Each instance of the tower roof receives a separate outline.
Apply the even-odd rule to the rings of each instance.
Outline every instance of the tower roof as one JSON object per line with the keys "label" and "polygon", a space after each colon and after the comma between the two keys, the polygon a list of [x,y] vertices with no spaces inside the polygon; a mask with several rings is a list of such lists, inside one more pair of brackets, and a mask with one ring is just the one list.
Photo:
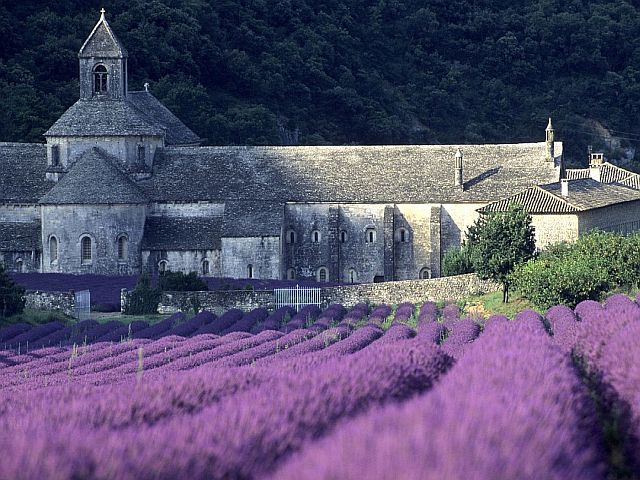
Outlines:
{"label": "tower roof", "polygon": [[117,38],[108,23],[105,17],[105,12],[102,8],[100,18],[81,48],[79,52],[79,57],[96,57],[119,58],[127,57],[128,55],[126,50]]}
{"label": "tower roof", "polygon": [[553,128],[552,124],[551,117],[549,117],[548,126],[547,124],[546,130],[548,131],[553,130]]}
{"label": "tower roof", "polygon": [[111,158],[104,152],[95,146],[81,155],[77,161],[55,186],[39,200],[41,204],[142,204],[147,203],[147,199],[136,183],[116,166],[117,160]]}

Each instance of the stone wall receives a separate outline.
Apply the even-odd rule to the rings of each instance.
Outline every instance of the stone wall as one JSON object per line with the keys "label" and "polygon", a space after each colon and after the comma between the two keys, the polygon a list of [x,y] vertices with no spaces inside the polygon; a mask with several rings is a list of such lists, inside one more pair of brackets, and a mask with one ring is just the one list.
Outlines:
{"label": "stone wall", "polygon": [[595,228],[602,230],[628,234],[640,230],[640,201],[632,201],[595,209],[580,213],[578,223],[579,231],[581,235]]}
{"label": "stone wall", "polygon": [[221,267],[222,277],[231,278],[281,279],[280,249],[280,238],[272,236],[233,238],[229,237],[222,238]]}
{"label": "stone wall", "polygon": [[34,291],[30,290],[26,292],[25,301],[26,299],[25,308],[37,310],[58,311],[70,316],[74,316],[75,302],[75,292],[52,292]]}
{"label": "stone wall", "polygon": [[[457,301],[470,295],[487,293],[499,290],[501,286],[490,281],[482,281],[474,274],[423,280],[415,280],[354,285],[323,288],[321,294],[323,308],[332,303],[340,303],[349,307],[361,302],[396,304],[406,301],[421,304],[427,301]],[[218,315],[232,308],[238,308],[245,311],[260,307],[274,310],[273,291],[232,290],[228,291],[181,292],[164,292],[161,297],[158,310],[162,314],[170,314],[180,311],[194,311],[194,306],[200,310],[212,311]],[[123,289],[121,296],[123,306],[129,291]]]}
{"label": "stone wall", "polygon": [[[171,314],[180,311],[189,311],[194,312],[194,305],[201,310],[207,310],[219,315],[232,308],[236,308],[247,311],[260,307],[273,309],[273,291],[233,290],[230,291],[179,292],[163,292],[161,298],[159,305],[158,312],[162,314]],[[123,295],[126,295],[126,291],[123,291]]]}
{"label": "stone wall", "polygon": [[424,280],[414,280],[343,286],[322,289],[323,304],[340,303],[349,308],[361,302],[396,304],[403,302],[411,302],[417,304],[421,304],[427,301],[455,301],[471,295],[488,293],[499,290],[501,286],[493,282],[480,280],[475,274],[467,274],[458,276],[446,277]]}

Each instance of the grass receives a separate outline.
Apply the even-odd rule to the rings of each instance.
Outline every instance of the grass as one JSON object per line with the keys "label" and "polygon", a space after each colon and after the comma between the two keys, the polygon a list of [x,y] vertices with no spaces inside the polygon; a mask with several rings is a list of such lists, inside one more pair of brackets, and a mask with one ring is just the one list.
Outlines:
{"label": "grass", "polygon": [[0,318],[0,327],[2,327],[22,322],[34,325],[38,325],[48,323],[54,321],[61,321],[67,324],[72,324],[75,320],[61,312],[44,310],[24,309],[24,312],[5,318]]}
{"label": "grass", "polygon": [[91,318],[101,323],[105,323],[114,320],[119,321],[126,325],[134,321],[139,320],[144,321],[152,325],[161,321],[169,317],[171,315],[150,314],[152,315],[124,315],[119,312],[91,312]]}
{"label": "grass", "polygon": [[504,315],[510,319],[514,318],[516,314],[525,309],[531,309],[543,313],[532,305],[528,300],[514,293],[506,304],[502,302],[502,291],[498,291],[482,295],[472,296],[464,298],[462,311],[465,315],[474,316],[480,316],[487,318],[492,315]]}

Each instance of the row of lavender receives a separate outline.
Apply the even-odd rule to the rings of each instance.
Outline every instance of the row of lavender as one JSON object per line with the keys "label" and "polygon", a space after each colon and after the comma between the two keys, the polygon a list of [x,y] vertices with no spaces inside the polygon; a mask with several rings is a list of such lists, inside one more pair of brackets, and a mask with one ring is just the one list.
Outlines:
{"label": "row of lavender", "polygon": [[[137,339],[119,344],[99,343],[76,349],[49,348],[28,354],[6,353],[11,362],[0,369],[0,447],[6,455],[0,465],[0,478],[580,478],[606,478],[611,475],[609,456],[593,395],[599,398],[608,414],[620,419],[620,436],[625,440],[628,476],[637,475],[637,439],[639,378],[635,334],[639,333],[640,307],[629,299],[615,295],[603,305],[585,301],[574,310],[556,306],[543,317],[532,311],[521,312],[513,323],[502,317],[491,317],[482,328],[469,319],[456,320],[453,307],[444,322],[436,322],[439,313],[433,304],[425,304],[418,313],[415,331],[404,323],[415,314],[409,305],[398,308],[386,333],[379,327],[388,322],[392,310],[383,304],[369,313],[365,304],[346,312],[340,306],[291,331],[231,332],[225,335],[206,334],[189,338],[171,335],[157,340]],[[589,392],[583,377],[594,378],[598,391]]]}
{"label": "row of lavender", "polygon": [[[307,306],[297,313],[291,307],[283,307],[270,314],[265,308],[258,308],[246,314],[239,309],[231,309],[219,317],[209,312],[204,311],[187,320],[184,314],[178,313],[151,326],[146,321],[134,321],[129,324],[114,321],[99,323],[93,320],[82,321],[75,325],[67,326],[58,321],[39,326],[23,323],[19,323],[0,329],[0,347],[6,350],[13,349],[22,352],[45,347],[120,341],[139,338],[154,339],[174,335],[186,337],[210,333],[218,335],[241,331],[255,333],[266,330],[281,330],[286,333],[304,327],[318,328],[322,329],[341,320],[346,313],[343,306],[336,304],[330,306],[323,312],[316,306]],[[394,322],[405,322],[412,318],[415,308],[413,304],[403,304],[398,307]],[[355,322],[361,321],[369,312],[368,306],[362,304],[350,314]],[[384,305],[375,311],[380,324],[384,323],[392,312],[392,308]]]}

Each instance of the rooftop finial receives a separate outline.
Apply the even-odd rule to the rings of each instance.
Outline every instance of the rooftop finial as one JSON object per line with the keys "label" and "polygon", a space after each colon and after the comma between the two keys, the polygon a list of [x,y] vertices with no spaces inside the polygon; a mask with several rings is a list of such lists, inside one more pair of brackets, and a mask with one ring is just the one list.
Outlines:
{"label": "rooftop finial", "polygon": [[149,90],[149,83],[147,82],[144,83],[144,88],[147,93]]}
{"label": "rooftop finial", "polygon": [[546,130],[553,130],[552,121],[551,122],[551,117],[549,117],[549,120]]}
{"label": "rooftop finial", "polygon": [[105,18],[105,14],[106,12],[104,8],[101,8],[100,13],[101,11],[101,20],[104,20]]}

